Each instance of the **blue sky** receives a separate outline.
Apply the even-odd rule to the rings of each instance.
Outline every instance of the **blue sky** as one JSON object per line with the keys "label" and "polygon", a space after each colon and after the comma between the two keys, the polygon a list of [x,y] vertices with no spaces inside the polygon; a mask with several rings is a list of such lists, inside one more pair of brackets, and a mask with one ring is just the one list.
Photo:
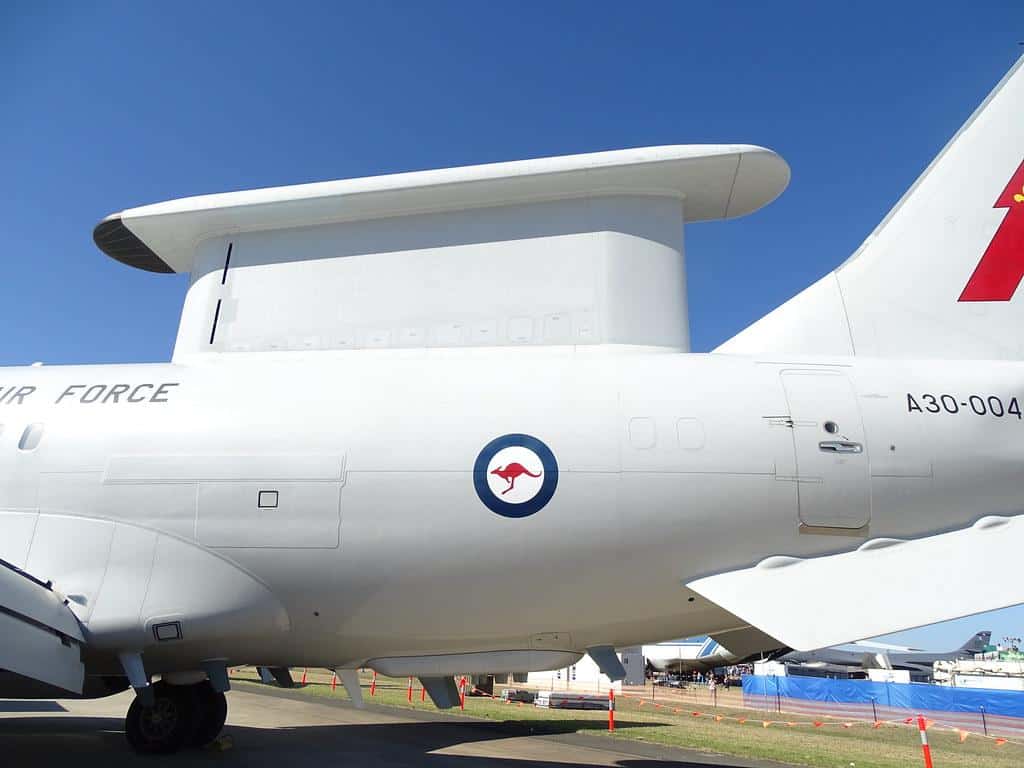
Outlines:
{"label": "blue sky", "polygon": [[[690,227],[686,233],[693,349],[711,349],[828,271],[850,254],[1018,56],[1024,33],[1024,8],[1018,1],[821,3],[817,2],[549,2],[201,3],[65,3],[8,1],[0,5],[0,227],[4,233],[0,303],[0,364],[164,361],[170,354],[187,278],[135,272],[101,255],[90,240],[93,225],[111,211],[186,195],[420,169],[656,144],[744,142],[772,147],[791,163],[793,182],[780,200],[748,219]],[[958,644],[977,629],[1019,634],[1024,627],[1024,609],[913,632],[918,643]]]}

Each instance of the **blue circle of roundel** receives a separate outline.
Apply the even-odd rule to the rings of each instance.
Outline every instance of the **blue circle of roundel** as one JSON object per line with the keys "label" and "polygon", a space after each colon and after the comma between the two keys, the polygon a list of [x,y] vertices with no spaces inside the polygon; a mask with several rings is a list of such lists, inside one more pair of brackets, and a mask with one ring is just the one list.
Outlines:
{"label": "blue circle of roundel", "polygon": [[[529,516],[539,511],[550,501],[554,494],[558,483],[558,467],[554,454],[544,442],[533,436],[524,434],[507,434],[492,440],[480,452],[475,462],[473,470],[473,481],[476,492],[481,501],[494,512],[505,517],[518,518]],[[494,455],[503,449],[514,446],[523,447],[534,452],[542,462],[544,477],[541,488],[533,498],[523,503],[515,504],[504,501],[492,491],[488,483],[487,468]]]}

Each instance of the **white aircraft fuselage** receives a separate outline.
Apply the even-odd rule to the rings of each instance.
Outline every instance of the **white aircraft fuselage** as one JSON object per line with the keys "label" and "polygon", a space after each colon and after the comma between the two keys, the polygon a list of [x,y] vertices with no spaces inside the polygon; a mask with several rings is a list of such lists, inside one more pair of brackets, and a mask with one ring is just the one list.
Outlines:
{"label": "white aircraft fuselage", "polygon": [[[119,674],[116,652],[138,650],[153,671],[192,670],[209,658],[270,666],[377,667],[415,675],[417,659],[451,653],[530,652],[530,663],[559,662],[591,646],[624,645],[733,628],[744,623],[684,586],[697,577],[752,566],[768,555],[804,557],[848,550],[868,539],[925,536],[1024,508],[1019,472],[1024,453],[1024,366],[1015,362],[774,359],[609,347],[539,349],[380,351],[244,356],[193,364],[0,368],[0,555],[52,580],[85,628],[88,671]],[[542,508],[515,518],[492,511],[474,485],[474,466],[486,445],[505,435],[529,435],[547,445],[557,464],[557,485]],[[478,666],[461,657],[463,671],[494,671],[513,657],[483,655]],[[853,584],[835,600],[870,600]]]}
{"label": "white aircraft fuselage", "polygon": [[[1024,229],[1024,137],[1018,117],[1024,97],[1024,58],[1017,63],[850,259],[707,355],[690,354],[683,226],[744,216],[773,201],[788,185],[790,167],[772,150],[744,144],[662,146],[204,195],[125,209],[98,222],[92,239],[107,256],[143,271],[191,275],[170,365],[0,368],[0,635],[0,696],[105,695],[130,684],[137,692],[126,717],[126,739],[139,752],[164,752],[212,743],[226,720],[227,665],[257,664],[288,685],[287,666],[332,666],[358,700],[357,666],[419,679],[438,707],[458,701],[453,675],[560,669],[587,652],[611,679],[626,677],[614,648],[704,633],[739,657],[782,646],[805,651],[1022,603],[1016,563],[1024,536],[1024,381],[1020,252]],[[987,589],[971,586],[982,569]]]}

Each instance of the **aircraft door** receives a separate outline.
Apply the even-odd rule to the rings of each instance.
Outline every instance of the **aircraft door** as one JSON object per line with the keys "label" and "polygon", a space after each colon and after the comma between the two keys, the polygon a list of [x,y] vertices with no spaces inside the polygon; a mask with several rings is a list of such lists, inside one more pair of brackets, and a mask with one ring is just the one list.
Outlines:
{"label": "aircraft door", "polygon": [[781,376],[789,408],[796,459],[799,519],[806,526],[846,529],[860,529],[870,521],[870,480],[867,450],[862,419],[853,386],[841,371],[809,370],[784,370]]}

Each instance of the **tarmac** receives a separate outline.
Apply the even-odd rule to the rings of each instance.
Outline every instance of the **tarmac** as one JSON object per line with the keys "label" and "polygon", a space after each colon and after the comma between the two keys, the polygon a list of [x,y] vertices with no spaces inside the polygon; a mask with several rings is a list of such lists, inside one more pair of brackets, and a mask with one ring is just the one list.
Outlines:
{"label": "tarmac", "polygon": [[569,766],[613,766],[621,768],[661,768],[668,765],[689,768],[779,768],[780,763],[737,758],[572,732],[580,723],[566,725],[567,733],[530,734],[518,726],[422,711],[409,711],[370,705],[360,711],[347,702],[310,700],[308,696],[276,688],[252,689],[230,691],[228,721],[219,748],[183,751],[169,756],[138,756],[131,751],[124,737],[123,719],[133,694],[128,692],[104,699],[85,701],[0,701],[0,764],[14,768],[156,766],[299,766],[303,768],[449,766],[464,768],[511,766],[518,768]]}

